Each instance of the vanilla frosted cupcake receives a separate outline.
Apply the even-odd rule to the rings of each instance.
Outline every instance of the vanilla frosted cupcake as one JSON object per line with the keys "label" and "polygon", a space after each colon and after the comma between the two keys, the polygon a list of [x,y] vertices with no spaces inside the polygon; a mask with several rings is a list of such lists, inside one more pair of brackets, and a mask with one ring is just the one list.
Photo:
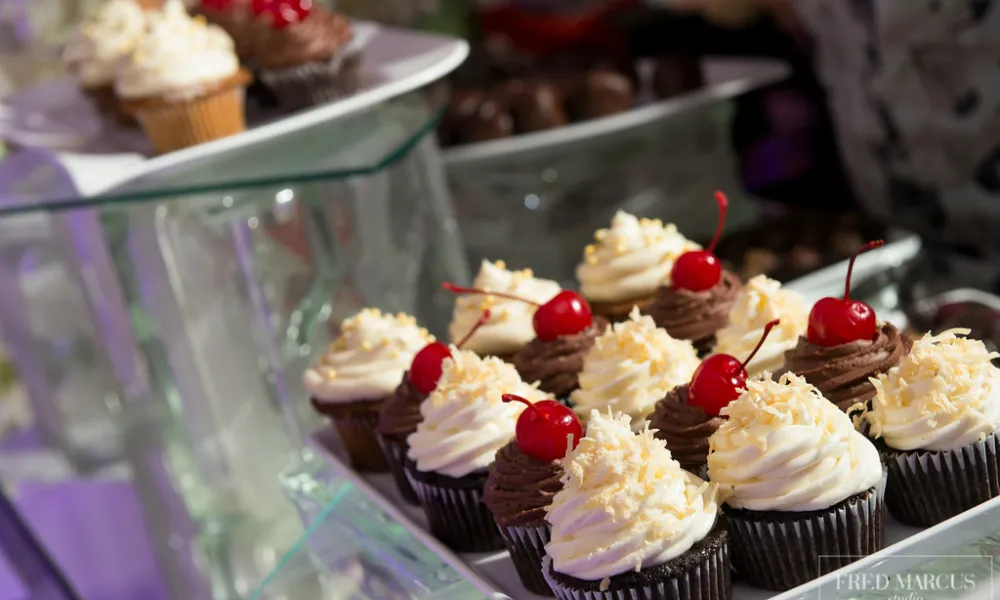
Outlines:
{"label": "vanilla frosted cupcake", "polygon": [[524,403],[503,403],[502,394],[515,394],[532,402],[550,398],[535,387],[522,381],[515,368],[495,357],[482,358],[471,352],[452,347],[451,356],[443,361],[441,377],[435,389],[420,406],[422,421],[407,439],[408,451],[407,473],[425,511],[432,533],[455,551],[478,552],[503,549],[504,543],[492,514],[480,501],[490,466],[497,452],[513,438],[518,417],[525,408]]}
{"label": "vanilla frosted cupcake", "polygon": [[634,434],[629,416],[593,410],[589,419],[586,434],[564,461],[563,486],[547,509],[552,530],[543,565],[544,576],[557,597],[566,600],[596,600],[613,599],[654,600],[683,597],[687,600],[724,600],[730,597],[730,569],[726,530],[718,521],[720,499],[717,486],[683,470],[671,456],[663,441],[657,440],[647,428]]}
{"label": "vanilla frosted cupcake", "polygon": [[884,476],[879,454],[873,445],[853,427],[849,417],[800,377],[787,373],[775,382],[767,375],[747,381],[747,390],[720,412],[728,418],[709,439],[708,476],[727,496],[723,510],[730,528],[734,566],[743,578],[758,587],[771,590],[790,589],[879,550],[884,542],[882,525]]}
{"label": "vanilla frosted cupcake", "polygon": [[777,372],[784,363],[784,353],[797,345],[799,336],[805,335],[808,324],[809,308],[801,294],[781,288],[780,282],[759,275],[749,280],[738,294],[729,315],[729,324],[716,332],[717,342],[713,349],[713,354],[727,354],[740,358],[749,356],[760,340],[766,325],[773,320],[780,319],[779,324],[773,328],[762,346],[746,366],[749,375],[754,376],[765,371]]}
{"label": "vanilla frosted cupcake", "polygon": [[179,0],[171,0],[162,12],[150,14],[146,32],[129,57],[120,66],[115,79],[115,92],[128,112],[136,116],[157,152],[164,153],[245,131],[244,91],[251,78],[248,72],[240,67],[231,38],[219,27],[206,24],[204,17],[191,18]]}
{"label": "vanilla frosted cupcake", "polygon": [[664,224],[659,220],[641,219],[619,210],[613,218],[610,228],[598,230],[595,234],[595,242],[585,248],[583,261],[577,268],[576,273],[582,294],[586,297],[594,312],[614,322],[627,318],[635,304],[642,308],[650,302],[659,287],[667,282],[675,260],[682,254],[701,247],[680,234],[674,224]]}
{"label": "vanilla frosted cupcake", "polygon": [[637,425],[652,411],[657,401],[673,388],[688,382],[700,363],[693,345],[689,341],[672,339],[665,330],[657,328],[650,317],[640,315],[638,309],[634,308],[629,320],[614,325],[596,339],[595,345],[585,357],[583,370],[579,376],[580,388],[571,394],[570,399],[575,411],[582,417],[589,415],[593,409],[622,412],[630,416]]}
{"label": "vanilla frosted cupcake", "polygon": [[449,333],[452,343],[456,343],[472,330],[483,315],[484,310],[490,310],[490,318],[472,334],[462,347],[482,356],[496,356],[506,361],[536,337],[533,325],[533,319],[537,306],[532,303],[544,304],[562,290],[555,281],[535,278],[531,269],[509,271],[503,261],[483,261],[472,287],[484,291],[511,295],[526,301],[489,295],[472,294],[456,297],[452,321],[449,327]]}
{"label": "vanilla frosted cupcake", "polygon": [[381,406],[394,392],[415,354],[434,339],[426,330],[418,326],[414,318],[405,314],[392,315],[373,309],[365,309],[342,322],[339,336],[315,364],[304,372],[303,383],[317,412],[330,417],[341,438],[355,468],[362,471],[386,471],[388,467],[375,432]]}
{"label": "vanilla frosted cupcake", "polygon": [[905,523],[921,526],[931,526],[1000,495],[999,443],[995,434],[1000,425],[1000,370],[990,362],[999,355],[988,351],[981,341],[964,338],[969,330],[955,329],[934,336],[928,335],[914,343],[910,352],[897,366],[873,380],[876,390],[871,409],[865,416],[872,436],[886,461],[889,473],[886,503],[893,516]]}

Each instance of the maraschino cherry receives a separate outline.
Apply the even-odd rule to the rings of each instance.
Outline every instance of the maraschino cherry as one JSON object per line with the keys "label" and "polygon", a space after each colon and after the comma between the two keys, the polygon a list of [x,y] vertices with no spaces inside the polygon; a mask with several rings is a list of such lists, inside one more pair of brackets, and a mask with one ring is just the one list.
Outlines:
{"label": "maraschino cherry", "polygon": [[266,14],[275,29],[282,29],[288,26],[303,21],[312,13],[312,0],[251,0],[251,11],[256,18]]}
{"label": "maraschino cherry", "polygon": [[[409,379],[422,394],[430,394],[435,388],[442,374],[442,364],[445,359],[452,356],[449,347],[443,343],[435,341],[427,345],[415,354],[409,370]],[[456,345],[459,349],[471,338],[473,334],[489,320],[491,311],[485,310],[470,330]]]}
{"label": "maraschino cherry", "polygon": [[572,436],[572,448],[576,447],[583,435],[583,429],[579,418],[571,409],[554,400],[544,400],[533,403],[520,396],[512,394],[502,394],[503,402],[521,402],[529,407],[521,413],[516,424],[515,441],[523,453],[542,461],[551,461],[564,458],[567,452],[567,436]]}
{"label": "maraschino cherry", "polygon": [[737,398],[746,386],[748,375],[746,367],[760,349],[773,328],[780,323],[777,319],[766,324],[760,339],[755,347],[743,362],[728,354],[718,354],[710,356],[703,360],[694,373],[688,389],[688,403],[699,407],[709,416],[718,416],[724,407]]}
{"label": "maraschino cherry", "polygon": [[719,208],[719,216],[716,232],[707,249],[687,252],[677,258],[671,270],[671,288],[697,292],[709,290],[719,283],[721,278],[722,268],[719,260],[713,253],[720,239],[725,222],[728,206],[728,198],[720,191],[715,191],[715,198]]}
{"label": "maraschino cherry", "polygon": [[875,240],[863,246],[850,260],[846,277],[844,298],[825,297],[816,302],[810,312],[807,331],[807,338],[811,343],[825,347],[832,347],[860,340],[873,340],[877,333],[876,315],[873,309],[863,302],[850,299],[851,278],[855,262],[859,255],[869,250],[883,246],[884,240]]}
{"label": "maraschino cherry", "polygon": [[586,300],[577,293],[569,290],[563,290],[544,304],[525,299],[514,295],[471,288],[462,288],[446,282],[442,285],[446,290],[459,294],[470,294],[489,295],[522,302],[538,307],[533,317],[533,328],[538,339],[545,342],[553,341],[563,336],[573,335],[582,332],[593,324],[592,310]]}

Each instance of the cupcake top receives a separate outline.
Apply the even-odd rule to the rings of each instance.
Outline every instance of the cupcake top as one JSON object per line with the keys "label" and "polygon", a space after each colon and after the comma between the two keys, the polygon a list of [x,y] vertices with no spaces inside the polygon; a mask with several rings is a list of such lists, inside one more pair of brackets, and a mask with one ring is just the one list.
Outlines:
{"label": "cupcake top", "polygon": [[579,387],[578,375],[583,368],[584,360],[599,336],[605,333],[609,326],[609,322],[601,316],[594,316],[591,326],[576,334],[563,336],[551,341],[543,341],[536,338],[530,342],[514,356],[513,362],[524,380],[531,382],[539,382],[539,388],[559,398],[564,398]]}
{"label": "cupcake top", "polygon": [[484,310],[490,310],[490,317],[465,343],[463,347],[482,356],[503,356],[513,354],[534,338],[533,317],[537,307],[529,302],[545,303],[561,291],[560,286],[553,281],[535,278],[531,270],[509,271],[503,261],[483,261],[472,287],[486,291],[508,294],[530,301],[526,302],[489,295],[463,295],[456,298],[452,321],[449,327],[450,338],[454,344],[470,332],[482,316]]}
{"label": "cupcake top", "polygon": [[540,460],[523,452],[514,439],[497,452],[483,491],[482,501],[489,509],[500,527],[520,526],[524,527],[541,526],[545,524],[545,510],[551,503],[553,497],[562,487],[561,478],[564,472],[561,462]]}
{"label": "cupcake top", "polygon": [[785,374],[776,382],[766,372],[762,377],[749,380],[745,392],[720,412],[728,418],[711,437],[708,464],[709,478],[728,494],[727,505],[748,510],[799,512],[825,509],[876,485],[882,477],[881,461],[874,445],[853,427],[849,417],[824,398],[816,388],[794,374]]}
{"label": "cupcake top", "polygon": [[999,355],[989,352],[981,341],[965,338],[969,331],[964,329],[953,329],[934,336],[929,334],[914,343],[910,352],[897,366],[873,380],[876,392],[871,409],[865,416],[871,426],[870,435],[882,438],[888,446],[900,450],[952,450],[978,442],[995,433],[1000,425],[1000,370],[990,362]]}
{"label": "cupcake top", "polygon": [[[254,62],[262,69],[280,69],[296,67],[315,61],[328,61],[335,57],[354,37],[354,31],[349,21],[341,15],[329,11],[312,2],[307,17],[283,27],[273,27],[266,24],[256,28],[252,54]],[[268,15],[262,15],[259,20],[265,21]]]}
{"label": "cupcake top", "polygon": [[591,413],[585,436],[564,461],[563,487],[554,497],[548,511],[547,521],[552,525],[551,540],[545,547],[555,571],[584,580],[596,580],[665,563],[683,554],[712,530],[718,514],[719,492],[717,486],[681,469],[661,440],[655,439],[648,428],[633,434],[630,417],[595,410]]}
{"label": "cupcake top", "polygon": [[473,353],[452,347],[452,357],[443,360],[441,377],[436,388],[421,405],[420,410],[423,420],[407,439],[409,446],[408,456],[420,471],[430,471],[457,478],[486,469],[494,462],[495,453],[514,437],[517,418],[526,406],[517,402],[506,403],[502,401],[502,394],[516,394],[532,402],[549,398],[533,386],[523,382],[514,367],[494,357],[482,358]]}
{"label": "cupcake top", "polygon": [[630,320],[615,324],[599,337],[585,359],[583,369],[579,376],[580,388],[571,395],[572,402],[577,413],[584,417],[594,409],[623,412],[637,422],[651,412],[656,402],[674,387],[688,382],[700,363],[690,341],[673,339],[665,330],[657,328],[650,317],[640,315],[638,309],[633,309]]}
{"label": "cupcake top", "polygon": [[710,289],[703,291],[693,291],[685,289],[675,289],[666,284],[660,287],[653,301],[645,307],[643,312],[651,316],[656,324],[669,332],[671,336],[681,339],[691,340],[698,349],[707,351],[715,339],[716,332],[728,323],[730,311],[742,285],[738,275],[723,269],[718,283]]}
{"label": "cupcake top", "polygon": [[95,87],[113,84],[119,63],[130,54],[139,42],[145,32],[147,19],[146,11],[134,0],[110,0],[103,4],[95,15],[81,24],[68,43],[64,53],[64,58],[69,65],[70,70],[83,87]]}
{"label": "cupcake top", "polygon": [[610,228],[598,230],[595,234],[595,242],[585,248],[583,261],[576,270],[582,293],[587,299],[597,302],[619,302],[651,296],[662,283],[668,280],[674,262],[681,254],[701,247],[680,234],[674,224],[664,225],[660,220],[640,219],[619,210],[613,218]]}
{"label": "cupcake top", "polygon": [[207,24],[203,16],[190,17],[181,2],[172,1],[165,6],[162,12],[151,13],[148,18],[148,27],[132,54],[120,65],[115,82],[116,93],[123,98],[146,98],[160,96],[182,98],[197,96],[208,86],[222,81],[236,74],[240,70],[232,39],[219,27]]}
{"label": "cupcake top", "polygon": [[366,400],[381,400],[393,393],[402,375],[409,367],[415,354],[435,339],[423,328],[419,327],[413,317],[401,313],[394,315],[368,308],[347,319],[341,324],[340,335],[315,365],[306,370],[303,376],[303,384],[314,400],[321,403],[342,403]]}
{"label": "cupcake top", "polygon": [[422,419],[420,412],[420,406],[427,396],[418,390],[409,377],[409,370],[402,374],[402,379],[394,392],[381,407],[377,428],[378,432],[384,436],[404,441],[409,435],[415,431],[417,426]]}
{"label": "cupcake top", "polygon": [[780,282],[759,275],[750,279],[737,295],[729,316],[729,324],[716,332],[716,344],[712,352],[728,354],[742,360],[750,354],[761,338],[766,324],[780,318],[779,324],[773,328],[761,348],[745,368],[751,376],[767,371],[775,372],[783,365],[785,352],[796,346],[799,337],[805,334],[808,326],[809,308],[802,295],[782,288]]}

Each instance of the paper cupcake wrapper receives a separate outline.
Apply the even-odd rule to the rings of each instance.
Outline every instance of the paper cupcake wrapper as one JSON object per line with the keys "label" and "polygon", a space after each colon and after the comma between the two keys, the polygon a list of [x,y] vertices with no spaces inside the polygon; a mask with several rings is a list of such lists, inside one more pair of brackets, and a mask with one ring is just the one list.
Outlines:
{"label": "paper cupcake wrapper", "polygon": [[478,486],[475,478],[456,479],[454,486],[439,485],[420,481],[411,473],[412,463],[407,463],[407,476],[423,507],[431,533],[450,548],[458,552],[490,552],[504,549],[505,545],[491,513],[481,502],[482,490],[486,480],[485,475],[478,479]]}
{"label": "paper cupcake wrapper", "polygon": [[379,413],[377,409],[378,403],[372,402],[374,410],[366,409],[356,409],[349,405],[345,406],[339,411],[336,406],[328,412],[333,426],[338,433],[347,454],[352,467],[358,472],[389,472],[390,466],[380,444],[376,431]]}
{"label": "paper cupcake wrapper", "polygon": [[135,115],[156,151],[161,154],[189,147],[242,132],[246,129],[244,109],[245,88],[240,86],[219,90],[198,98],[165,103],[154,107],[139,108]]}
{"label": "paper cupcake wrapper", "polygon": [[294,67],[281,69],[261,69],[258,73],[260,80],[272,91],[283,109],[294,110],[327,103],[355,92],[362,86],[361,65],[362,53],[355,52],[342,52],[325,62],[315,61]]}
{"label": "paper cupcake wrapper", "polygon": [[551,530],[549,524],[535,527],[524,527],[518,526],[500,527],[501,533],[517,572],[524,586],[531,592],[540,595],[550,596],[554,594],[542,574],[542,561],[545,556],[545,546],[550,539]]}
{"label": "paper cupcake wrapper", "polygon": [[408,449],[408,444],[399,440],[378,435],[378,440],[400,494],[405,501],[413,505],[419,505],[420,501],[407,477],[405,467]]}
{"label": "paper cupcake wrapper", "polygon": [[885,473],[878,485],[825,511],[813,511],[805,513],[782,513],[776,517],[774,512],[758,513],[754,511],[723,509],[729,527],[734,567],[738,576],[757,587],[774,591],[785,591],[852,563],[881,549],[884,542],[883,519],[883,506],[886,477]]}
{"label": "paper cupcake wrapper", "polygon": [[545,556],[543,560],[542,569],[545,579],[557,599],[564,600],[728,600],[732,595],[730,558],[728,544],[724,543],[718,545],[701,560],[682,574],[657,581],[653,578],[629,587],[611,585],[607,590],[579,589],[562,582],[553,575],[551,557]]}
{"label": "paper cupcake wrapper", "polygon": [[900,451],[891,449],[882,442],[877,443],[889,470],[889,481],[886,493],[886,504],[889,511],[897,520],[910,525],[925,527],[935,525],[1000,495],[1000,442],[995,435],[962,448],[944,451]]}

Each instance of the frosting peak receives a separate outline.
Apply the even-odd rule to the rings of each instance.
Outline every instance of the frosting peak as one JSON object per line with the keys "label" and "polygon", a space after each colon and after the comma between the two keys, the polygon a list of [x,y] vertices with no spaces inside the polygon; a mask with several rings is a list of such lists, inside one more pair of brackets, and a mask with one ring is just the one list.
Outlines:
{"label": "frosting peak", "polygon": [[876,390],[871,409],[866,415],[873,437],[882,437],[888,446],[901,450],[925,449],[932,450],[956,449],[977,442],[994,433],[1000,426],[1000,370],[990,362],[999,355],[989,352],[981,341],[965,338],[970,330],[954,329],[933,336],[929,334],[914,343],[909,353],[896,367],[872,380]]}
{"label": "frosting peak", "polygon": [[136,0],[110,0],[103,4],[94,16],[82,23],[69,42],[64,53],[64,58],[69,64],[70,69],[83,86],[100,86],[112,84],[120,61],[130,54],[144,34],[146,25],[146,13]]}
{"label": "frosting peak", "polygon": [[661,220],[641,219],[619,210],[612,220],[610,228],[598,230],[595,234],[595,243],[585,247],[583,262],[577,267],[576,275],[581,285],[581,293],[590,300],[598,302],[619,302],[651,296],[661,284],[668,280],[674,262],[682,253],[701,248],[680,234],[674,224],[664,225]]}
{"label": "frosting peak", "polygon": [[564,461],[563,489],[554,496],[547,514],[553,533],[545,552],[552,558],[554,571],[587,580],[599,580],[629,571],[662,564],[682,554],[707,535],[715,523],[719,500],[718,487],[682,470],[661,441],[656,439],[647,427],[633,434],[629,415],[605,413],[595,410],[590,415],[586,435]]}
{"label": "frosting peak", "polygon": [[689,341],[673,339],[665,330],[657,328],[651,317],[640,315],[638,309],[634,309],[628,321],[615,324],[599,337],[585,359],[583,369],[579,376],[580,388],[571,395],[576,411],[583,417],[595,409],[606,409],[626,413],[636,422],[651,412],[656,402],[674,387],[688,382],[699,364],[695,349]]}

